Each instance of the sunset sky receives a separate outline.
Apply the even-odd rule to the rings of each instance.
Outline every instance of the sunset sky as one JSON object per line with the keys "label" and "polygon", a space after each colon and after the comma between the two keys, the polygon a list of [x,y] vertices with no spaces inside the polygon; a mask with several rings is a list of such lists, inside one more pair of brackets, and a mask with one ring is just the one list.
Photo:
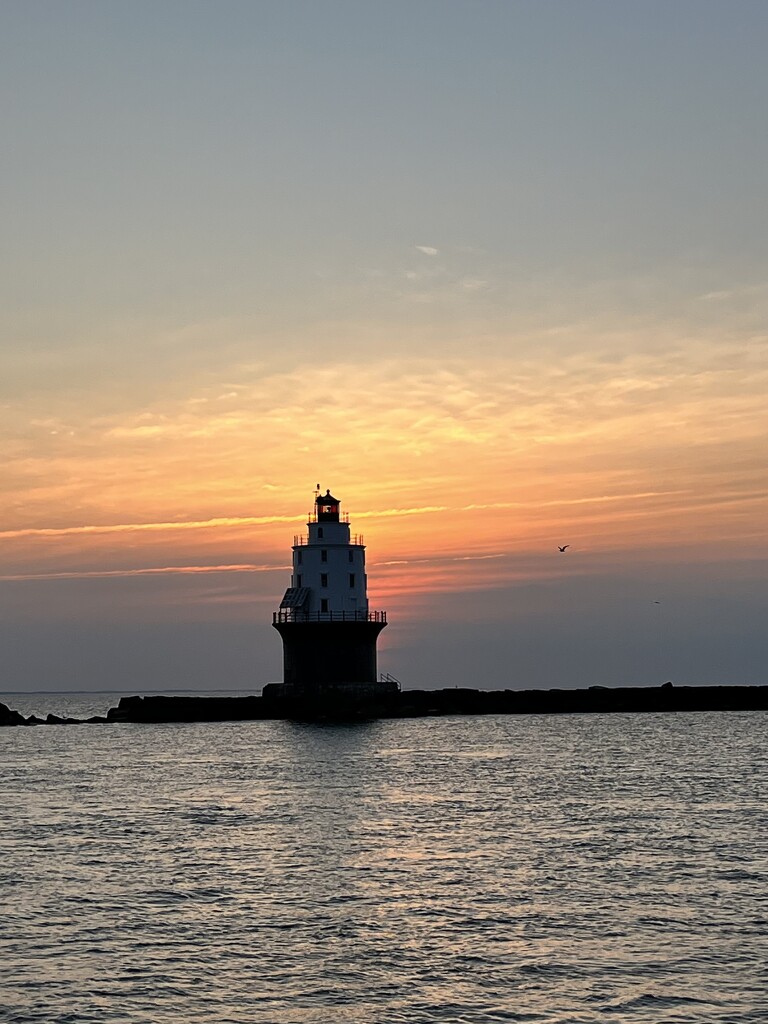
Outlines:
{"label": "sunset sky", "polygon": [[287,584],[293,535],[302,532],[317,481],[338,496],[367,545],[370,605],[389,611],[378,663],[409,687],[768,682],[768,5],[762,0],[203,0],[6,0],[0,7],[0,123],[2,127],[0,629],[4,662],[2,690],[258,688],[281,675],[281,642],[269,623]]}

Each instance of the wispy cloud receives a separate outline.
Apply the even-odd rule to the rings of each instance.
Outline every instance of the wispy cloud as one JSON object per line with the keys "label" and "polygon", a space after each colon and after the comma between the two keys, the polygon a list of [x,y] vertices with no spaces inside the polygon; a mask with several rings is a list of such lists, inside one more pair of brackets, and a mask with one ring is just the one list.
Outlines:
{"label": "wispy cloud", "polygon": [[289,571],[289,566],[279,565],[238,564],[240,565],[205,565],[195,566],[191,565],[102,570],[78,570],[44,573],[8,574],[0,575],[0,582],[20,582],[66,580],[124,578],[154,576],[247,573],[282,572]]}
{"label": "wispy cloud", "polygon": [[417,251],[418,251],[425,255],[431,256],[435,256],[439,254],[439,249],[429,246],[416,245],[415,247]]}
{"label": "wispy cloud", "polygon": [[[234,527],[250,527],[286,523],[304,523],[306,516],[264,516],[260,517],[231,517],[202,520],[131,523],[61,527],[42,527],[0,531],[0,539],[45,538],[57,538],[131,533],[212,530]],[[382,519],[477,511],[554,507],[632,500],[686,493],[682,490],[640,492],[631,494],[604,495],[548,501],[513,501],[453,506],[443,505],[379,509],[355,510],[355,520]],[[252,566],[225,566],[218,569],[252,569]],[[196,566],[177,570],[172,568],[167,571],[195,571]],[[216,568],[197,567],[202,571],[220,571]],[[151,569],[144,572],[166,571]]]}
{"label": "wispy cloud", "polygon": [[16,539],[28,537],[60,537],[90,535],[106,535],[110,534],[212,529],[235,526],[259,526],[268,524],[299,522],[305,517],[289,516],[264,516],[262,517],[231,517],[202,520],[86,525],[57,528],[53,527],[26,528],[15,530],[0,531],[0,539]]}
{"label": "wispy cloud", "polygon": [[729,288],[718,289],[707,292],[699,296],[700,300],[708,302],[727,302],[736,299],[755,298],[761,295],[764,299],[768,294],[768,283],[763,282],[758,284],[745,284],[735,285]]}
{"label": "wispy cloud", "polygon": [[220,565],[266,561],[286,545],[312,505],[312,489],[319,476],[342,496],[354,522],[376,520],[375,541],[381,553],[396,558],[425,546],[444,554],[473,539],[490,549],[514,536],[519,544],[552,542],[551,534],[577,530],[580,544],[639,545],[681,536],[691,510],[700,509],[697,531],[734,545],[757,529],[754,508],[768,481],[763,456],[767,439],[768,341],[718,344],[686,338],[648,351],[629,349],[625,340],[553,358],[550,347],[513,349],[507,356],[472,354],[431,358],[352,358],[279,372],[244,363],[190,387],[186,395],[112,415],[51,409],[24,421],[12,404],[0,411],[8,426],[2,489],[6,510],[0,566],[21,574],[25,557],[36,571],[68,570],[84,550],[112,571],[122,550],[172,544],[173,557],[196,564],[201,546]]}

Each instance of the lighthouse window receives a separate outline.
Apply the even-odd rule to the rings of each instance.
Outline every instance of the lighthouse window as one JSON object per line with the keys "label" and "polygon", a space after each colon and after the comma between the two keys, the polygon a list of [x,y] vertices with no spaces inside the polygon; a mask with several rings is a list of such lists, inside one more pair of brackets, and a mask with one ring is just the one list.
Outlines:
{"label": "lighthouse window", "polygon": [[350,572],[349,577],[349,587],[354,589],[355,585],[355,574]]}
{"label": "lighthouse window", "polygon": [[348,559],[350,563],[354,561],[354,554],[352,550],[350,549],[348,553]]}
{"label": "lighthouse window", "polygon": [[321,599],[321,612],[323,613],[327,613],[328,611],[328,599]]}
{"label": "lighthouse window", "polygon": [[297,564],[302,564],[302,551],[299,550],[297,553]]}
{"label": "lighthouse window", "polygon": [[321,587],[327,587],[328,585],[328,575],[326,574],[321,574],[320,580],[321,584]]}
{"label": "lighthouse window", "polygon": [[327,562],[328,558],[327,559],[328,553],[326,549],[322,549],[321,552],[321,562]]}
{"label": "lighthouse window", "polygon": [[323,528],[319,527],[317,531],[317,536],[322,539],[323,537]]}
{"label": "lighthouse window", "polygon": [[302,576],[303,575],[299,574],[296,577],[296,586],[301,588],[302,584]]}

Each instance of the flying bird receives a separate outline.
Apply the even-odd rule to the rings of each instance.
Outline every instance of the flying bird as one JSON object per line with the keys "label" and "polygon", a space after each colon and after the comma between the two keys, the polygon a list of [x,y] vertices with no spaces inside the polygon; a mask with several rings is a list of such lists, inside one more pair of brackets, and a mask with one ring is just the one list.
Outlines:
{"label": "flying bird", "polygon": [[566,549],[570,547],[570,546],[571,545],[567,544],[563,546],[558,546],[558,550],[562,553],[566,551]]}

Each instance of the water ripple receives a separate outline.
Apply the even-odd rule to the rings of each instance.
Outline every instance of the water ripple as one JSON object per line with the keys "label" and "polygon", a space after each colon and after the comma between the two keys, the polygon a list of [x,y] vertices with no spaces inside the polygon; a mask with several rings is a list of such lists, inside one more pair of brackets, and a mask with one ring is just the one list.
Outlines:
{"label": "water ripple", "polygon": [[355,728],[268,722],[4,731],[0,842],[2,1021],[53,1024],[447,1024],[498,1024],[511,1021],[588,1024],[614,1019],[633,1024],[764,1024],[768,920],[765,714],[728,714],[441,719],[370,723]]}

